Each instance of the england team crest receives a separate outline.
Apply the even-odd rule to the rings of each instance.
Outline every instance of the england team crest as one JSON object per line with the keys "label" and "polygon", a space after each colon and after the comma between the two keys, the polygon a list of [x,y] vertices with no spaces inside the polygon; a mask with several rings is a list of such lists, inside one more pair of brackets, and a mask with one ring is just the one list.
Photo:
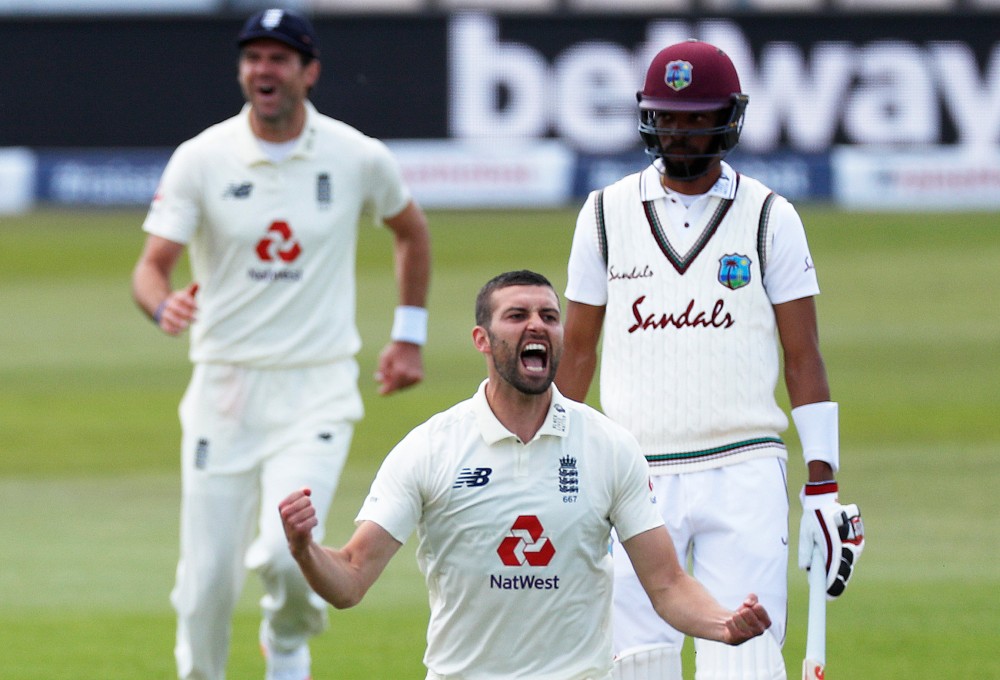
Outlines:
{"label": "england team crest", "polygon": [[689,86],[692,81],[692,74],[693,68],[690,62],[682,60],[670,61],[666,66],[666,70],[664,80],[665,84],[675,91],[679,91]]}
{"label": "england team crest", "polygon": [[720,258],[720,265],[718,279],[721,284],[730,289],[735,290],[747,285],[750,281],[751,277],[751,273],[750,269],[751,261],[747,256],[739,254],[728,254]]}

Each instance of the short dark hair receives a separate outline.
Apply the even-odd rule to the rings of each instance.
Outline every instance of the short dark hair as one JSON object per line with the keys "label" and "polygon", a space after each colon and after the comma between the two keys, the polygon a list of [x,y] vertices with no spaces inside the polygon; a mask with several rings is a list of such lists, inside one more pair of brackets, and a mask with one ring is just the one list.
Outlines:
{"label": "short dark hair", "polygon": [[519,270],[502,273],[496,276],[486,283],[479,292],[476,299],[475,315],[476,325],[488,328],[493,312],[492,295],[496,290],[512,286],[542,286],[550,288],[554,291],[554,287],[546,277],[538,273],[528,270]]}

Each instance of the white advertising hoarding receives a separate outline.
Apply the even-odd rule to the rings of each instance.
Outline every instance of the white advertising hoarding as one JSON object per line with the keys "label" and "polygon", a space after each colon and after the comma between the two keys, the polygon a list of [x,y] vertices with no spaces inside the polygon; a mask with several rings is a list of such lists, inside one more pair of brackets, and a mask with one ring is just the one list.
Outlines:
{"label": "white advertising hoarding", "polygon": [[576,155],[559,141],[496,140],[472,142],[442,140],[394,140],[387,143],[401,164],[404,177],[418,202],[425,207],[545,207],[565,205],[571,194]]}
{"label": "white advertising hoarding", "polygon": [[837,204],[848,209],[879,210],[1000,210],[1000,149],[994,146],[976,148],[964,147],[933,147],[903,150],[889,150],[872,147],[838,147],[832,153],[833,197]]}
{"label": "white advertising hoarding", "polygon": [[36,162],[34,153],[27,149],[21,148],[0,148],[0,215],[25,212],[33,206],[35,195],[35,178]]}

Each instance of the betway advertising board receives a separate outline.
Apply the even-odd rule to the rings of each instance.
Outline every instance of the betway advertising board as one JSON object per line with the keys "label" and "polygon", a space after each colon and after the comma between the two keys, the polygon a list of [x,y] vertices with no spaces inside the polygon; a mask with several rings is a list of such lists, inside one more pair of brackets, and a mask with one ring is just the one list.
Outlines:
{"label": "betway advertising board", "polygon": [[[850,176],[843,163],[874,176],[882,162],[899,155],[933,168],[940,153],[950,163],[976,156],[976,173],[995,172],[995,154],[968,152],[996,149],[1000,141],[1000,42],[988,15],[866,15],[864,21],[848,15],[750,15],[738,18],[604,17],[549,17],[460,13],[434,17],[322,17],[315,19],[323,51],[323,76],[313,98],[318,108],[398,147],[418,195],[425,191],[429,201],[472,203],[480,191],[496,205],[512,205],[506,190],[535,204],[572,200],[645,164],[636,129],[635,94],[651,56],[663,46],[693,36],[720,45],[733,57],[750,100],[742,140],[732,162],[794,200],[857,197],[834,186]],[[0,74],[0,145],[60,151],[88,149],[117,154],[136,148],[168,149],[240,108],[233,39],[239,21],[220,20],[0,22],[11,54],[26,53],[40,41],[52,46],[45,61],[13,60]],[[133,181],[121,172],[125,165],[85,163],[51,170],[63,192],[112,197],[116,191],[149,185],[149,170]],[[95,165],[115,180],[89,194],[82,183]],[[134,79],[127,45],[146,44],[142,77]],[[991,190],[970,204],[993,205],[1000,193]],[[39,67],[59,75],[60,88],[51,88]],[[909,180],[895,187],[901,197],[916,183]],[[420,143],[419,154],[408,154],[407,145]]]}
{"label": "betway advertising board", "polygon": [[661,48],[693,36],[719,46],[731,56],[750,100],[741,145],[747,151],[761,153],[783,149],[804,152],[826,151],[836,144],[893,146],[938,144],[995,145],[1000,141],[1000,46],[995,31],[978,31],[975,24],[946,17],[866,17],[864,21],[799,17],[782,22],[767,18],[744,21],[649,19],[638,24],[642,33],[629,42],[615,30],[595,25],[593,37],[571,40],[552,50],[560,31],[548,35],[487,15],[462,15],[449,23],[448,134],[459,138],[559,136],[585,152],[610,153],[623,151],[636,145],[635,95],[651,57]]}

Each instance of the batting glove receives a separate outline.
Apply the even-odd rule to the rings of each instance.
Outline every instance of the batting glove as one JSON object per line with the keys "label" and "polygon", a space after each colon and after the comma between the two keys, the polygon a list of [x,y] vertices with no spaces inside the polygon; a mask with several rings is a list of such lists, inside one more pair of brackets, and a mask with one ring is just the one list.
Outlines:
{"label": "batting glove", "polygon": [[809,570],[814,545],[819,547],[825,560],[827,593],[828,599],[834,599],[842,594],[853,574],[856,563],[863,550],[865,542],[863,522],[857,504],[841,505],[838,499],[838,487],[836,482],[806,483],[800,495],[803,507],[803,514],[800,527],[798,558],[799,569]]}

